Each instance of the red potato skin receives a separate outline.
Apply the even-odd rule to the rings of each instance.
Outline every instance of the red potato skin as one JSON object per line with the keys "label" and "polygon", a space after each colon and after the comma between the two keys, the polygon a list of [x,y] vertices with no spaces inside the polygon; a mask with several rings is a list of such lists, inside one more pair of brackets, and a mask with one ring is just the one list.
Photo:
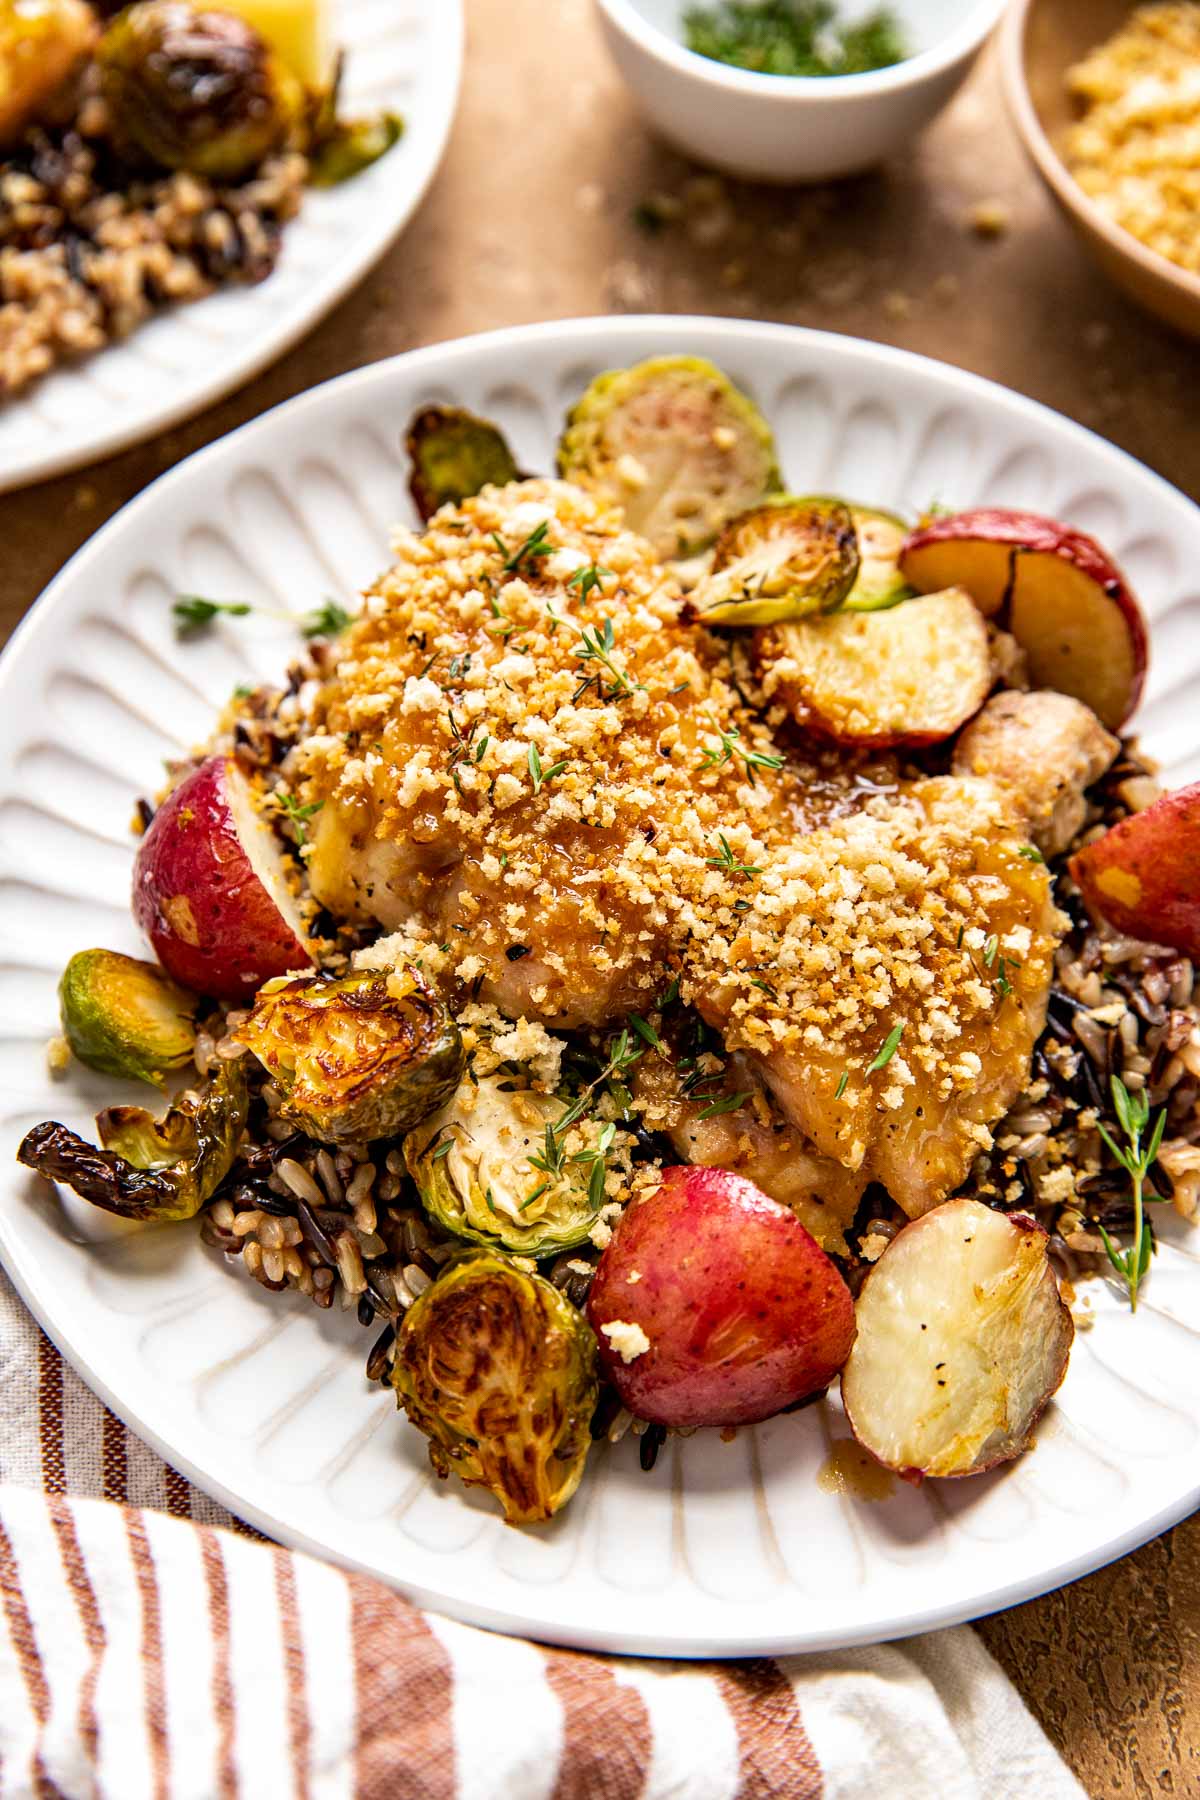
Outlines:
{"label": "red potato skin", "polygon": [[[587,1305],[605,1373],[634,1416],[669,1426],[736,1425],[763,1420],[828,1386],[849,1353],[855,1334],[854,1302],[838,1270],[795,1216],[744,1178],[717,1168],[669,1167],[660,1187],[631,1203],[601,1259]],[[603,1325],[619,1321],[640,1325],[651,1347],[627,1364],[604,1334]]]}
{"label": "red potato skin", "polygon": [[[1124,718],[1131,717],[1141,698],[1149,657],[1149,642],[1144,616],[1134,593],[1119,566],[1094,538],[1060,521],[1036,513],[998,508],[977,508],[924,522],[910,533],[897,559],[903,576],[921,592],[934,591],[948,585],[960,585],[970,593],[986,617],[993,617],[1006,604],[1013,581],[1013,558],[1002,553],[987,571],[978,563],[966,579],[952,549],[957,545],[971,545],[978,551],[988,546],[1063,559],[1096,584],[1120,611],[1129,640],[1131,683],[1126,699]],[[1104,720],[1114,730],[1124,721]]]}
{"label": "red potato skin", "polygon": [[1070,871],[1091,909],[1124,934],[1179,949],[1192,958],[1200,957],[1200,782],[1162,795],[1147,808],[1121,821],[1070,858]]}
{"label": "red potato skin", "polygon": [[233,1001],[251,997],[266,980],[313,964],[310,952],[286,920],[255,869],[238,832],[229,792],[229,782],[240,778],[231,760],[217,755],[207,760],[162,803],[140,845],[135,862],[132,900],[134,916],[165,970],[184,986],[211,997]]}

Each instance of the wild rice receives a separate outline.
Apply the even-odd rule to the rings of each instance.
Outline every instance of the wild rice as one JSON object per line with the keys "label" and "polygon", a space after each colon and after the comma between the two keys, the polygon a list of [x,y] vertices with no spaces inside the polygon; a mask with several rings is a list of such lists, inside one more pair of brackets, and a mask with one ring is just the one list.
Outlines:
{"label": "wild rice", "polygon": [[194,300],[223,285],[261,282],[275,267],[284,223],[298,212],[308,171],[305,157],[289,152],[269,157],[247,181],[221,188],[185,172],[146,178],[119,164],[107,139],[108,122],[102,101],[86,94],[71,125],[31,128],[16,147],[0,158],[0,400],[19,391],[60,362],[83,356],[124,337],[157,310],[175,302]]}

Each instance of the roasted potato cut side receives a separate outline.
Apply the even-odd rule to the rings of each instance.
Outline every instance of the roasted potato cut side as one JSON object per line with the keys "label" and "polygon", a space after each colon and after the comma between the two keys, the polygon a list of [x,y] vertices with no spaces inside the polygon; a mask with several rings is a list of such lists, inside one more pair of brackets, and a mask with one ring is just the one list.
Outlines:
{"label": "roasted potato cut side", "polygon": [[1107,728],[1118,731],[1138,705],[1148,661],[1148,638],[1141,606],[1118,565],[1095,539],[1053,518],[996,508],[982,508],[929,520],[910,534],[899,559],[904,576],[923,593],[956,585],[966,589],[986,616],[999,615],[1027,655],[1032,683],[1074,696],[1089,706]]}
{"label": "roasted potato cut side", "polygon": [[986,625],[970,597],[962,589],[951,589],[878,612],[847,612],[764,629],[756,638],[754,652],[766,696],[780,698],[799,725],[813,736],[841,744],[873,747],[930,745],[951,736],[982,706],[993,680]]}
{"label": "roasted potato cut side", "polygon": [[972,1199],[948,1201],[899,1233],[868,1276],[856,1303],[857,1336],[842,1375],[843,1400],[854,1435],[882,1464],[909,1478],[956,1477],[979,1473],[1018,1456],[1029,1446],[1036,1421],[1064,1378],[1075,1328],[1047,1256],[1048,1234],[1028,1216],[1001,1214]]}

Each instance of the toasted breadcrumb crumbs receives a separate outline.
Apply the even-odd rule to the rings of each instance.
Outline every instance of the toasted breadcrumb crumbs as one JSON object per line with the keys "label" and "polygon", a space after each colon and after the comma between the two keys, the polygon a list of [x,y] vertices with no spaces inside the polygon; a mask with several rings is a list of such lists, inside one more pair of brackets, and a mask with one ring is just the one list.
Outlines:
{"label": "toasted breadcrumb crumbs", "polygon": [[[789,758],[782,768],[748,765],[742,752],[782,755],[767,724],[740,699],[724,643],[682,622],[680,589],[612,510],[563,481],[536,480],[490,491],[436,516],[424,535],[397,534],[397,560],[339,643],[331,675],[309,697],[308,729],[286,772],[299,801],[321,807],[312,819],[309,876],[316,898],[337,916],[379,923],[390,934],[356,959],[360,967],[412,960],[465,1005],[495,1010],[463,1018],[494,1040],[502,1014],[515,1052],[550,1078],[556,1027],[598,1024],[645,1011],[675,973],[682,997],[761,1067],[783,1109],[825,1155],[886,1182],[915,1211],[954,1186],[1019,1088],[1041,1023],[1057,926],[1045,869],[1020,858],[1021,835],[992,784],[968,778],[862,781],[853,758]],[[1023,946],[999,984],[981,949],[992,939]],[[868,1067],[897,1024],[904,1040],[877,1077]],[[588,592],[566,570],[604,570]],[[591,1238],[602,1249],[610,1228],[602,1213]]]}
{"label": "toasted breadcrumb crumbs", "polygon": [[1160,254],[1187,270],[1200,271],[1200,4],[1157,4],[1139,7],[1112,36],[1068,72],[1067,86],[1087,110],[1065,138],[1065,159],[1082,189],[1114,223]]}
{"label": "toasted breadcrumb crumbs", "polygon": [[641,1326],[636,1323],[617,1320],[602,1324],[600,1330],[626,1366],[651,1349],[650,1340]]}

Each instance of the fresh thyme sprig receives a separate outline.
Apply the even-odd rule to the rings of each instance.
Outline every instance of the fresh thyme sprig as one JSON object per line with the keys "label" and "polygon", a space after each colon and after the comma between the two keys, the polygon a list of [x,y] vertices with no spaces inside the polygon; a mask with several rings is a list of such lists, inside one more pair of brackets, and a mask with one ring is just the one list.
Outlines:
{"label": "fresh thyme sprig", "polygon": [[722,1097],[713,1101],[699,1113],[698,1119],[703,1120],[737,1111],[752,1095],[752,1090],[745,1090]]}
{"label": "fresh thyme sprig", "polygon": [[721,850],[718,856],[705,858],[706,865],[722,869],[731,874],[751,877],[759,875],[763,872],[761,867],[745,864],[738,861],[724,833],[717,833]]}
{"label": "fresh thyme sprig", "polygon": [[608,672],[613,684],[610,696],[618,694],[632,694],[640,684],[634,683],[626,672],[619,668],[611,658],[615,647],[615,636],[612,620],[606,617],[598,627],[583,629],[580,642],[574,651],[578,661],[598,661]]}
{"label": "fresh thyme sprig", "polygon": [[255,610],[250,604],[243,602],[224,602],[212,600],[198,595],[179,595],[171,608],[179,636],[191,634],[202,630],[219,616],[242,617],[248,615]]}
{"label": "fresh thyme sprig", "polygon": [[1116,1117],[1126,1141],[1119,1145],[1101,1122],[1098,1126],[1100,1135],[1117,1161],[1130,1177],[1134,1212],[1132,1247],[1119,1251],[1102,1224],[1098,1226],[1110,1264],[1123,1279],[1129,1294],[1131,1311],[1136,1312],[1139,1288],[1155,1248],[1154,1234],[1144,1213],[1145,1201],[1158,1197],[1144,1193],[1145,1179],[1157,1156],[1166,1123],[1166,1107],[1159,1109],[1147,1141],[1145,1135],[1150,1118],[1149,1098],[1144,1089],[1129,1091],[1118,1076],[1112,1075],[1110,1083]]}
{"label": "fresh thyme sprig", "polygon": [[493,541],[504,558],[503,568],[506,573],[517,573],[524,562],[532,562],[547,556],[553,548],[548,539],[548,520],[542,520],[517,549],[510,553],[507,545],[497,532],[492,534]]}
{"label": "fresh thyme sprig", "polygon": [[871,1074],[882,1070],[891,1060],[899,1046],[905,1027],[905,1021],[899,1021],[889,1032],[872,1062],[868,1065],[866,1073]]}
{"label": "fresh thyme sprig", "polygon": [[586,603],[593,590],[601,587],[604,580],[612,578],[614,572],[594,562],[590,565],[577,569],[567,582],[568,588],[578,588],[578,598],[581,604]]}
{"label": "fresh thyme sprig", "polygon": [[301,634],[306,638],[338,636],[352,621],[352,615],[335,599],[326,597],[321,606],[302,616],[300,623]]}
{"label": "fresh thyme sprig", "polygon": [[535,795],[539,794],[543,786],[564,771],[568,765],[566,759],[561,759],[546,768],[542,763],[537,746],[531,742],[528,750],[527,763],[533,783],[533,790]]}
{"label": "fresh thyme sprig", "polygon": [[353,615],[335,599],[327,597],[320,606],[300,616],[277,608],[259,607],[243,601],[220,601],[196,594],[180,594],[172,604],[172,613],[178,635],[182,637],[195,635],[206,629],[218,616],[243,617],[256,613],[294,623],[306,639],[337,636],[353,621]]}
{"label": "fresh thyme sprig", "polygon": [[719,738],[720,748],[708,747],[704,749],[699,767],[720,767],[727,763],[736,755],[743,763],[751,782],[756,782],[755,769],[777,770],[782,767],[785,759],[782,755],[770,754],[742,746],[739,742],[740,732],[736,727],[725,731],[716,730],[715,735]]}
{"label": "fresh thyme sprig", "polygon": [[303,804],[291,793],[275,790],[273,796],[276,805],[293,825],[298,845],[303,846],[307,839],[307,822],[321,810],[324,802],[320,801]]}

